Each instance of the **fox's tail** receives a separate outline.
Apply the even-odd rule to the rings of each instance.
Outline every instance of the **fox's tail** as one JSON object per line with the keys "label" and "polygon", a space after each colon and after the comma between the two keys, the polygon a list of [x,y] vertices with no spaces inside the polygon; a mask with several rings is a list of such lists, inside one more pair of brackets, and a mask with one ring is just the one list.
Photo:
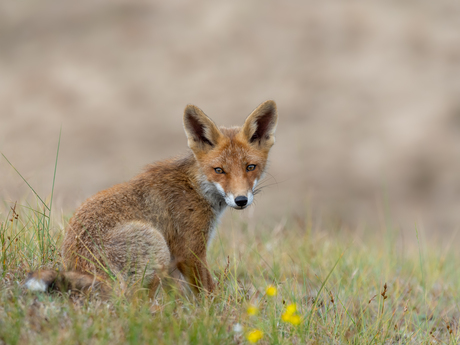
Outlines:
{"label": "fox's tail", "polygon": [[57,290],[65,292],[71,290],[75,291],[87,292],[91,291],[95,292],[99,292],[101,296],[107,296],[111,290],[107,284],[102,280],[93,275],[79,272],[69,271],[39,270],[34,272],[30,272],[25,283],[26,288],[32,291],[36,291],[45,292],[49,290]]}

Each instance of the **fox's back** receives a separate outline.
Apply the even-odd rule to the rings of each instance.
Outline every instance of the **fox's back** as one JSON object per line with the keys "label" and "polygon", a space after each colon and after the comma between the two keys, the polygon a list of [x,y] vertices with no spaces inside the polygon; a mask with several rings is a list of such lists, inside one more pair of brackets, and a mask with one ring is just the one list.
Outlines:
{"label": "fox's back", "polygon": [[177,235],[184,227],[196,226],[200,222],[205,229],[213,216],[213,210],[199,190],[200,183],[192,154],[180,158],[158,162],[146,167],[145,171],[135,177],[130,181],[116,185],[100,192],[86,200],[76,211],[69,223],[63,244],[62,251],[65,264],[73,269],[86,270],[90,268],[94,271],[98,265],[91,264],[90,260],[81,260],[77,258],[100,258],[103,251],[103,245],[111,235],[117,225],[136,221],[148,224],[157,229],[164,237],[172,251],[178,246]]}

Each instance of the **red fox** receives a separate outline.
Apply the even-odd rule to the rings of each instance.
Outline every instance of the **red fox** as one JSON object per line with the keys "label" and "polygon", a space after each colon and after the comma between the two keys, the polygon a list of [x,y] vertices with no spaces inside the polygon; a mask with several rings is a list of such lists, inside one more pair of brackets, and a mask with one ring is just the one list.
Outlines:
{"label": "red fox", "polygon": [[106,295],[110,290],[109,277],[121,277],[141,284],[149,289],[149,293],[153,294],[161,282],[162,273],[173,263],[196,293],[202,290],[213,292],[214,282],[207,265],[206,252],[220,218],[227,205],[241,211],[253,203],[255,187],[264,174],[270,149],[274,143],[278,116],[275,101],[268,100],[257,107],[247,118],[242,127],[220,128],[198,107],[190,104],[185,108],[183,122],[190,152],[181,157],[154,163],[130,181],[116,185],[89,198],[76,210],[67,227],[62,248],[63,270],[59,272],[51,270],[41,270],[30,273],[25,285],[30,290],[45,291],[51,287],[61,289],[86,291],[97,288]]}

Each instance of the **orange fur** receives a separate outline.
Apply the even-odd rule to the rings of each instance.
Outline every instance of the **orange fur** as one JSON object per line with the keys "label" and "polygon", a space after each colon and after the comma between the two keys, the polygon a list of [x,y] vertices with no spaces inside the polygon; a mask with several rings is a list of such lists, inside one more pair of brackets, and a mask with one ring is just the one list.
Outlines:
{"label": "orange fur", "polygon": [[276,104],[272,101],[265,101],[249,116],[241,128],[219,128],[198,108],[192,105],[187,106],[184,113],[184,127],[191,152],[182,157],[163,161],[150,165],[140,174],[129,181],[100,192],[87,200],[77,209],[67,228],[62,248],[64,267],[67,272],[59,274],[42,271],[32,273],[27,286],[35,286],[31,280],[46,277],[46,287],[59,279],[59,285],[84,289],[94,283],[107,281],[108,273],[138,282],[142,281],[153,292],[161,279],[161,272],[174,264],[197,293],[201,289],[212,292],[214,283],[207,264],[206,250],[216,224],[226,206],[242,209],[252,202],[255,181],[260,179],[265,170],[269,151],[274,142],[274,134],[277,122]]}

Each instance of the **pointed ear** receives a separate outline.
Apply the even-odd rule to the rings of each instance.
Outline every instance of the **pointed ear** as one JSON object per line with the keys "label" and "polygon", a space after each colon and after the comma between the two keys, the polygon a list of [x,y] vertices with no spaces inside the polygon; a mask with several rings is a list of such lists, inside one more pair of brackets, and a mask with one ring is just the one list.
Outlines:
{"label": "pointed ear", "polygon": [[268,100],[257,107],[247,118],[242,128],[242,132],[249,142],[251,144],[258,145],[263,148],[268,149],[275,143],[275,139],[274,134],[276,129],[278,117],[276,103],[272,100]]}
{"label": "pointed ear", "polygon": [[215,146],[222,135],[222,133],[211,119],[199,108],[193,105],[187,105],[184,112],[183,122],[186,135],[188,139],[188,145],[195,153],[201,151],[205,152],[210,150]]}

